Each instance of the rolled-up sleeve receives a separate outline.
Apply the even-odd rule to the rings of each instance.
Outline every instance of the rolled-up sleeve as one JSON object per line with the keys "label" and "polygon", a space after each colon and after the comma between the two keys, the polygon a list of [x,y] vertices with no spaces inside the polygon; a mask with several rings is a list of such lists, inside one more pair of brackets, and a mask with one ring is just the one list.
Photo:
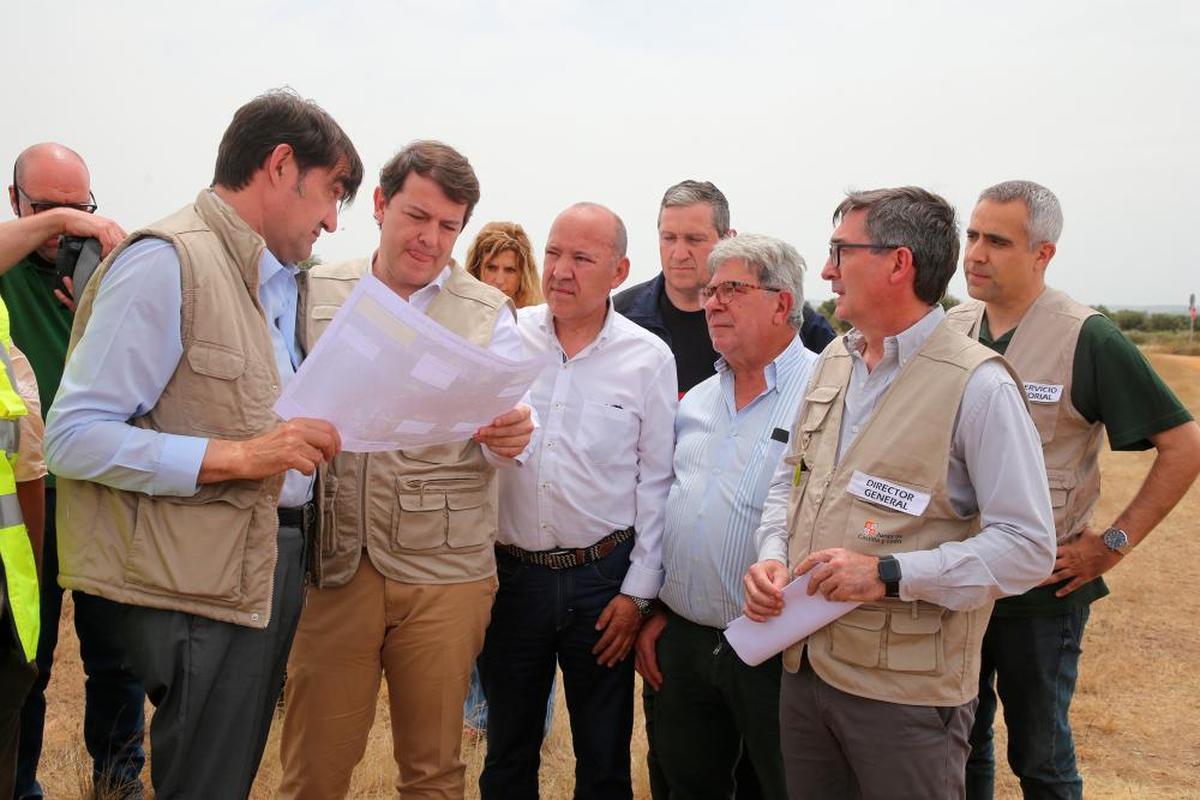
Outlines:
{"label": "rolled-up sleeve", "polygon": [[9,355],[16,383],[16,389],[26,406],[28,413],[19,419],[19,433],[18,457],[14,469],[15,482],[22,483],[36,480],[47,476],[47,469],[43,455],[44,423],[42,417],[36,376],[28,359],[16,346],[11,346]]}
{"label": "rolled-up sleeve", "polygon": [[956,467],[980,514],[980,533],[963,541],[946,543],[934,549],[896,554],[901,570],[900,594],[903,600],[922,600],[957,610],[977,608],[999,597],[1023,593],[1042,582],[1052,571],[1056,550],[1053,517],[1040,439],[1027,410],[1023,396],[1005,369],[996,362],[988,362],[978,367],[967,383],[952,444],[951,493],[954,502]]}
{"label": "rolled-up sleeve", "polygon": [[58,393],[47,418],[45,447],[47,465],[55,475],[72,479],[93,481],[121,489],[155,495],[191,496],[197,491],[197,478],[208,442],[206,438],[164,433],[130,425],[131,420],[152,410],[175,371],[182,353],[181,324],[181,284],[179,260],[170,242],[148,238],[129,247],[114,262],[100,285],[87,327],[66,364]]}

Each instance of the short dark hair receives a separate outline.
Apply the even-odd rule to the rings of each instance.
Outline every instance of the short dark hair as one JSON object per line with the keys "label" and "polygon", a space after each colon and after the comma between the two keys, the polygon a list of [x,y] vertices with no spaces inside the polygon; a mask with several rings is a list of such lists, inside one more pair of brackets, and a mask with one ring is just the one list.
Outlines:
{"label": "short dark hair", "polygon": [[931,306],[941,301],[957,267],[959,248],[958,226],[953,206],[942,197],[919,187],[908,186],[847,193],[832,215],[835,225],[847,214],[857,210],[866,210],[866,230],[872,243],[885,247],[907,247],[912,253],[915,270],[914,291],[919,299]]}
{"label": "short dark hair", "polygon": [[380,174],[380,186],[386,203],[401,190],[408,175],[414,172],[435,182],[452,202],[466,205],[463,224],[468,222],[475,206],[480,198],[480,186],[476,175],[467,158],[451,146],[435,140],[419,140],[410,143],[392,157],[382,168]]}
{"label": "short dark hair", "polygon": [[659,218],[660,222],[662,210],[669,207],[679,207],[705,203],[709,204],[712,211],[714,229],[720,238],[726,238],[730,229],[730,211],[727,197],[711,182],[688,179],[667,188],[660,205]]}
{"label": "short dark hair", "polygon": [[352,201],[362,181],[364,173],[363,164],[351,140],[333,118],[313,101],[303,99],[293,90],[285,88],[266,92],[237,109],[220,142],[212,183],[234,190],[245,188],[278,145],[285,144],[291,147],[301,174],[312,168],[332,168],[344,159],[348,168],[341,180],[344,204]]}

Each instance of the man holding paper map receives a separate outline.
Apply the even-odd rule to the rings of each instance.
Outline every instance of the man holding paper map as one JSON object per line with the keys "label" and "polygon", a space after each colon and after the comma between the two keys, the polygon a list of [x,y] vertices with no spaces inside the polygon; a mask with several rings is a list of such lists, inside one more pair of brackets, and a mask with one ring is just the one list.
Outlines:
{"label": "man holding paper map", "polygon": [[[363,755],[376,704],[381,673],[387,677],[392,712],[394,753],[399,763],[398,792],[405,797],[462,797],[465,769],[460,757],[463,705],[471,669],[480,650],[496,590],[494,543],[497,523],[495,467],[521,457],[533,430],[529,407],[521,405],[459,441],[412,449],[341,453],[322,474],[318,496],[319,546],[311,561],[317,586],[310,591],[289,663],[281,754],[284,770],[281,798],[345,797],[353,769]],[[469,161],[451,147],[435,141],[417,141],[404,148],[383,167],[374,195],[375,217],[381,228],[380,246],[371,259],[314,268],[308,276],[302,341],[312,346],[359,282],[378,281],[438,325],[498,356],[521,360],[524,355],[511,301],[450,261],[452,248],[481,193]],[[453,377],[447,362],[413,370],[409,380],[440,385]],[[378,363],[379,371],[396,366]]]}
{"label": "man holding paper map", "polygon": [[722,631],[740,613],[743,600],[742,575],[758,557],[754,539],[769,482],[787,446],[788,432],[817,358],[802,342],[804,261],[792,246],[771,237],[748,234],[719,241],[708,258],[709,282],[700,289],[711,340],[721,355],[716,372],[683,396],[676,420],[675,476],[667,502],[663,543],[664,585],[659,597],[662,605],[643,626],[636,644],[636,667],[653,692],[654,725],[647,725],[647,736],[666,784],[654,791],[655,797],[732,797],[746,788],[735,768],[741,758],[750,759],[760,798],[787,800],[777,721],[781,664],[778,655],[760,665],[749,667],[732,651]]}
{"label": "man holding paper map", "polygon": [[760,560],[746,574],[746,616],[761,621],[782,611],[782,590],[792,573],[810,575],[809,593],[862,604],[785,651],[780,699],[781,737],[790,798],[961,798],[967,739],[976,704],[980,643],[994,599],[1024,591],[1048,577],[1054,556],[1053,522],[1040,444],[1015,377],[998,355],[947,326],[939,302],[956,267],[959,240],[954,211],[944,199],[914,186],[852,193],[838,206],[824,277],[832,282],[838,317],[856,326],[823,352],[791,433],[791,449],[773,479],[758,535]]}

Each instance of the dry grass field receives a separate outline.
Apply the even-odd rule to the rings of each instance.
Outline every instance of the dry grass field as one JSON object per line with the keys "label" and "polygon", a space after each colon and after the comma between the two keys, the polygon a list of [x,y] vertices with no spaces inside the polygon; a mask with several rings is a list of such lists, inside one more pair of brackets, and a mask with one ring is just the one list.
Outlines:
{"label": "dry grass field", "polygon": [[[1200,798],[1200,593],[1196,576],[1200,553],[1200,488],[1194,487],[1152,537],[1108,577],[1113,595],[1095,605],[1086,635],[1081,675],[1072,715],[1087,798]],[[51,688],[41,777],[51,798],[82,797],[90,767],[81,743],[82,673],[67,604],[57,664]],[[382,699],[365,760],[356,771],[351,796],[357,798],[394,797],[388,706]],[[1105,453],[1103,457],[1103,496],[1096,518],[1107,523],[1134,494],[1152,459],[1153,453]],[[570,797],[574,777],[570,739],[560,690],[554,727],[543,749],[542,796],[551,800]],[[1154,353],[1151,360],[1195,416],[1200,417],[1200,358]],[[271,798],[280,776],[275,730],[252,797]],[[639,712],[632,746],[636,797],[649,797],[644,765],[645,743]],[[482,748],[469,743],[464,749],[468,765],[468,798],[477,797],[474,783],[482,763]],[[1005,775],[1000,784],[999,798],[1020,798],[1015,782]]]}

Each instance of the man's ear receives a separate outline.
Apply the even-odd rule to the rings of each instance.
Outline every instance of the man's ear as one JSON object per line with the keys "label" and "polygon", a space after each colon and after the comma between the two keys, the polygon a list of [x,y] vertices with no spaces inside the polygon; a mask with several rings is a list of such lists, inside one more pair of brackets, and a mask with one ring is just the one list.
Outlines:
{"label": "man's ear", "polygon": [[15,186],[8,186],[8,193],[12,210],[15,216],[20,217],[19,202],[19,198]]}
{"label": "man's ear", "polygon": [[1056,244],[1051,242],[1042,242],[1037,249],[1036,264],[1044,271],[1056,253]]}
{"label": "man's ear", "polygon": [[610,288],[615,289],[625,281],[629,274],[631,262],[627,256],[623,256],[618,260],[615,274]]}
{"label": "man's ear", "polygon": [[915,287],[916,277],[915,262],[910,248],[902,246],[895,249],[890,267],[889,282],[894,284],[908,282]]}
{"label": "man's ear", "polygon": [[279,144],[268,155],[264,165],[267,175],[268,182],[273,185],[286,182],[289,187],[296,182],[289,177],[291,172],[297,169],[294,152],[291,146],[287,144]]}
{"label": "man's ear", "polygon": [[781,323],[787,324],[791,313],[796,305],[796,297],[789,291],[786,290],[776,293],[780,303],[779,311],[782,315]]}
{"label": "man's ear", "polygon": [[737,230],[731,227],[727,232],[723,238],[732,238],[737,236]]}

